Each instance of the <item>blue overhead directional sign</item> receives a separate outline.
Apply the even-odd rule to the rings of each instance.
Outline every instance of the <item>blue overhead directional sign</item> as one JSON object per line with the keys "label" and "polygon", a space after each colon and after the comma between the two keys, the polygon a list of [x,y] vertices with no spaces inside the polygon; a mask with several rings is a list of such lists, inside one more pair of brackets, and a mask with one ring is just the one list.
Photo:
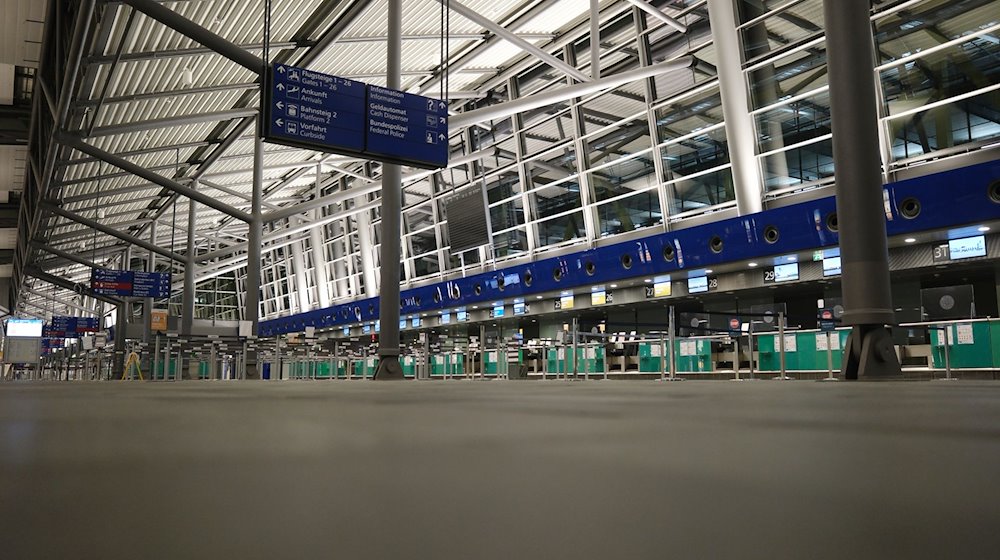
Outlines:
{"label": "blue overhead directional sign", "polygon": [[111,296],[153,298],[166,298],[170,296],[171,274],[167,273],[121,270],[99,269],[93,269],[91,273],[91,289],[98,294]]}
{"label": "blue overhead directional sign", "polygon": [[364,150],[366,86],[360,82],[275,63],[271,72],[267,102],[268,124],[265,135],[271,140],[306,148],[359,154]]}
{"label": "blue overhead directional sign", "polygon": [[445,167],[448,160],[448,139],[447,102],[371,85],[368,88],[368,127],[366,133],[366,153],[380,159],[407,164],[416,164],[423,167]]}
{"label": "blue overhead directional sign", "polygon": [[94,268],[91,272],[91,289],[96,293],[100,295],[115,296],[130,296],[132,291],[133,272],[126,270],[117,270]]}
{"label": "blue overhead directional sign", "polygon": [[171,277],[170,273],[134,271],[133,276],[133,285],[132,294],[134,297],[147,298],[166,298],[170,296],[170,291]]}
{"label": "blue overhead directional sign", "polygon": [[276,63],[270,70],[262,104],[265,110],[265,125],[261,133],[269,141],[312,150],[353,155],[389,162],[434,169],[446,166],[448,159],[448,106],[444,101],[375,86],[368,86],[360,82]]}

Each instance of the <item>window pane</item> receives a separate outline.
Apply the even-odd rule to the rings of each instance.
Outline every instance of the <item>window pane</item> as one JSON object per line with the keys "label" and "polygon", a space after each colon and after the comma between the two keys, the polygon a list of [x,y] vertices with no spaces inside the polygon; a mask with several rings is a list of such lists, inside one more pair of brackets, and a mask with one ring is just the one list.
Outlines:
{"label": "window pane", "polygon": [[614,200],[598,206],[599,227],[601,236],[605,236],[628,232],[637,229],[662,223],[662,214],[660,209],[657,189],[651,189],[625,198]]}
{"label": "window pane", "polygon": [[[527,237],[524,229],[517,229],[494,235],[493,245],[495,256],[499,258],[516,255],[527,251]],[[469,263],[468,258],[465,262]]]}
{"label": "window pane", "polygon": [[581,207],[580,189],[578,181],[561,181],[558,184],[542,188],[532,195],[535,205],[535,219],[542,219],[576,209]]}
{"label": "window pane", "polygon": [[729,163],[729,155],[724,127],[716,127],[701,134],[685,140],[664,146],[661,151],[664,162],[665,180],[669,180],[694,174]]}
{"label": "window pane", "polygon": [[948,41],[997,24],[1000,20],[1000,10],[997,3],[980,0],[934,0],[924,2],[910,9],[901,10],[876,20],[875,25],[875,38],[881,63],[886,63],[931,48]]}
{"label": "window pane", "polygon": [[657,129],[660,142],[664,142],[685,136],[697,130],[724,122],[720,95],[718,85],[698,94],[657,108],[655,112]]}
{"label": "window pane", "polygon": [[765,176],[765,182],[767,190],[778,189],[813,182],[832,177],[834,170],[831,138],[776,154],[764,158],[763,164]]}
{"label": "window pane", "polygon": [[540,245],[544,246],[556,244],[579,238],[585,237],[585,227],[582,212],[574,212],[574,213],[538,223],[538,232]]}
{"label": "window pane", "polygon": [[[746,60],[750,61],[787,46],[807,39],[822,32],[824,23],[822,0],[805,0],[788,8],[775,12],[753,25],[743,28],[742,33]],[[788,4],[787,0],[741,0],[738,4],[741,22],[746,23],[771,12],[776,8]]]}
{"label": "window pane", "polygon": [[754,110],[769,106],[780,100],[797,96],[827,85],[828,81],[826,61],[826,47],[824,42],[812,47],[778,58],[773,62],[750,72],[751,93],[752,105]]}
{"label": "window pane", "polygon": [[990,140],[1000,137],[1000,125],[996,122],[1000,115],[1000,92],[994,91],[937,107],[933,109],[889,121],[890,130],[893,140],[892,151],[894,160],[904,159],[963,144]]}
{"label": "window pane", "polygon": [[687,178],[676,180],[668,185],[668,191],[671,195],[670,206],[672,214],[702,209],[735,200],[735,194],[732,181],[731,170],[727,168]]}
{"label": "window pane", "polygon": [[[976,38],[940,51],[934,52],[883,71],[881,77],[886,104],[890,115],[910,110],[921,106],[993,85],[1000,81],[1000,44],[983,38]],[[996,104],[987,103],[984,109],[996,112]]]}

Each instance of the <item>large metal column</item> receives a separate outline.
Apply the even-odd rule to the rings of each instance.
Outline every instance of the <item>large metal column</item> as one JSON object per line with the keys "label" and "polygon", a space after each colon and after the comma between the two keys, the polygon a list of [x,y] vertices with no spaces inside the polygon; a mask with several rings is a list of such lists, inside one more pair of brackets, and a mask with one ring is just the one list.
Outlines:
{"label": "large metal column", "polygon": [[[405,379],[399,362],[400,346],[399,317],[400,286],[401,192],[401,166],[394,164],[384,164],[383,170],[381,218],[380,271],[380,331],[378,347],[379,364],[374,375],[374,379]],[[401,44],[402,0],[388,0],[387,88],[399,89],[401,82]]]}
{"label": "large metal column", "polygon": [[111,379],[120,379],[124,370],[125,358],[127,311],[127,302],[123,301],[117,305],[115,310],[116,315],[113,346],[114,350],[113,359],[111,369]]}
{"label": "large metal column", "polygon": [[331,226],[333,239],[335,239],[333,246],[334,269],[333,274],[333,296],[338,298],[346,296],[352,293],[349,280],[350,273],[347,265],[346,252],[345,248],[349,243],[345,231],[344,222],[350,218],[345,218],[332,222]]}
{"label": "large metal column", "polygon": [[827,37],[827,51],[836,178],[836,195],[842,265],[842,288],[845,310],[842,322],[853,326],[844,351],[842,371],[845,379],[878,378],[901,375],[901,369],[886,325],[894,322],[889,273],[876,108],[873,35],[870,20],[870,0],[825,0],[824,9]]}
{"label": "large metal column", "polygon": [[191,334],[195,312],[195,270],[197,263],[195,244],[196,218],[197,203],[193,200],[189,200],[187,223],[186,251],[187,259],[184,270],[184,283],[182,299],[181,328],[181,334],[186,336]]}
{"label": "large metal column", "polygon": [[[370,210],[366,210],[356,215],[356,230],[358,241],[362,272],[362,278],[366,296],[378,295],[380,286],[379,277],[376,273],[376,265],[373,250],[375,244],[373,238],[373,228]],[[355,207],[362,206],[368,203],[365,197],[357,197],[355,201]],[[383,232],[385,232],[385,223],[383,217]],[[383,190],[384,186],[385,175],[383,181]],[[355,296],[359,295],[356,291]]]}
{"label": "large metal column", "polygon": [[[312,304],[308,287],[308,281],[303,248],[305,241],[301,240],[294,243],[290,246],[291,250],[293,273],[295,280],[295,291],[299,312],[306,312],[310,310]],[[301,222],[298,217],[289,218],[289,228],[293,223],[297,224]]]}
{"label": "large metal column", "polygon": [[[148,350],[152,341],[151,322],[151,314],[153,306],[153,298],[145,298],[143,302],[143,341],[146,346],[146,351],[143,352],[143,367],[144,371],[152,372],[152,366],[155,361],[155,356],[150,354]],[[155,252],[149,251],[147,256],[146,267],[146,272],[155,272]],[[155,244],[156,240],[156,223],[155,221],[150,224],[149,234],[150,236],[150,243]],[[153,375],[151,372],[149,379],[153,380]]]}
{"label": "large metal column", "polygon": [[761,180],[756,158],[753,119],[749,112],[748,92],[742,69],[742,55],[737,26],[737,18],[733,0],[707,0],[713,40],[717,54],[717,67],[727,140],[738,211],[741,216],[762,211]]}
{"label": "large metal column", "polygon": [[[310,228],[310,243],[315,274],[317,297],[317,303],[320,308],[330,307],[330,290],[328,274],[328,264],[324,242],[324,234],[326,230],[326,226]],[[315,198],[322,197],[322,174],[321,165],[317,164]],[[311,218],[316,221],[323,217],[321,209],[315,209]]]}
{"label": "large metal column", "polygon": [[[244,305],[245,303],[244,320],[251,322],[251,337],[257,337],[259,321],[263,225],[262,205],[263,195],[263,142],[261,138],[261,126],[256,126],[255,131],[254,156],[254,169],[251,204],[251,219],[248,223],[248,237],[246,274],[244,286],[245,292]],[[246,379],[260,379],[260,372],[258,368],[256,351],[248,351],[246,358]]]}
{"label": "large metal column", "polygon": [[599,80],[601,76],[600,49],[600,22],[599,17],[600,13],[599,6],[599,0],[590,0],[590,52],[591,74],[592,80]]}

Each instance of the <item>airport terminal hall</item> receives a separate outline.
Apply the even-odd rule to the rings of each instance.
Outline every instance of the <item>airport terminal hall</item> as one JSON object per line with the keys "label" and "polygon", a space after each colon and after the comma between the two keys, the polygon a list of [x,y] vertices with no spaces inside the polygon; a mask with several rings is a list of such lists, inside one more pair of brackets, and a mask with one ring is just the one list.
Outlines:
{"label": "airport terminal hall", "polygon": [[664,559],[1000,559],[1000,0],[0,0],[0,559]]}

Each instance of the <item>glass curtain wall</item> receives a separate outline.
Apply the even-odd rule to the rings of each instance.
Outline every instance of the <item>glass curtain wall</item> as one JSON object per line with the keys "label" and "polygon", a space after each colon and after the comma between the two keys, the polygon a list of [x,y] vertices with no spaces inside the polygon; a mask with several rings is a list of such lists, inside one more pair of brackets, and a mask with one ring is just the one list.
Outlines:
{"label": "glass curtain wall", "polygon": [[[644,231],[661,231],[699,214],[735,206],[735,193],[706,0],[674,0],[659,5],[688,28],[683,34],[634,7],[616,11],[601,21],[601,72],[604,76],[689,55],[696,58],[693,67],[473,126],[452,136],[452,160],[461,163],[440,172],[404,168],[402,274],[403,288],[454,274],[475,273],[484,266],[531,258],[585,244],[610,243]],[[883,153],[888,173],[924,161],[997,145],[1000,125],[1000,0],[886,0],[873,2],[872,23],[875,36]],[[765,199],[833,185],[834,171],[822,0],[735,0],[756,149]],[[336,303],[378,293],[375,286],[365,286],[366,266],[377,266],[380,223],[377,209],[354,212],[356,207],[378,199],[371,195],[334,205],[345,217],[322,225],[331,300]],[[457,253],[450,250],[444,201],[474,184],[484,188],[492,237],[490,245]],[[568,86],[564,73],[540,63],[475,85],[484,95],[458,109],[467,111]],[[264,314],[271,317],[294,312],[294,288],[287,247],[264,253]],[[588,33],[555,54],[585,73],[591,73]],[[365,184],[355,177],[326,186],[324,194]],[[367,164],[361,172],[373,181],[381,178],[378,164]]]}

